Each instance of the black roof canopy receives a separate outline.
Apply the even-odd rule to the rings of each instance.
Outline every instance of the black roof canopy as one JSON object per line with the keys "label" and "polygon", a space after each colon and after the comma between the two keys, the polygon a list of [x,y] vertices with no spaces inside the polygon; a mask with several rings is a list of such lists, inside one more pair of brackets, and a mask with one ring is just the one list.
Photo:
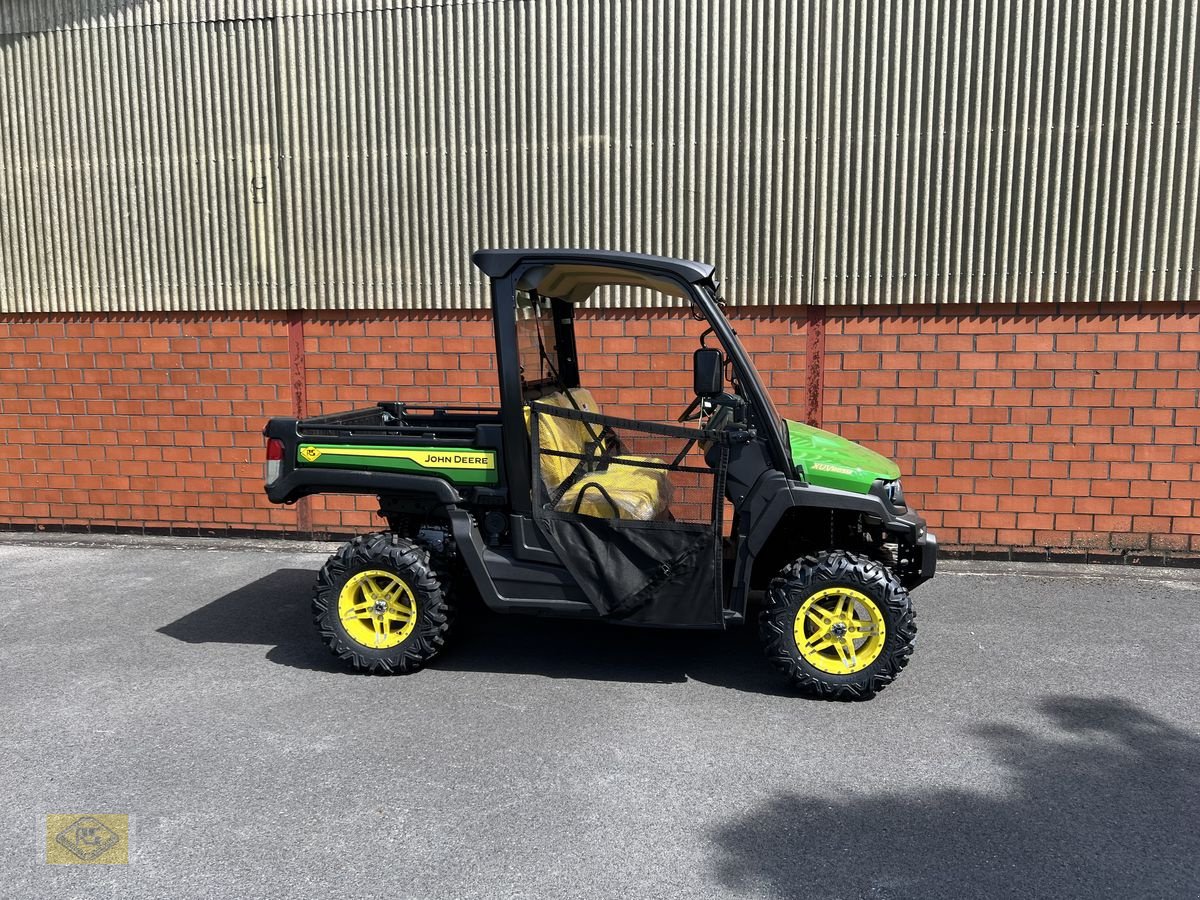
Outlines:
{"label": "black roof canopy", "polygon": [[646,288],[679,297],[684,296],[677,279],[691,284],[711,281],[714,269],[711,264],[645,254],[598,250],[566,249],[511,249],[507,250],[477,250],[472,257],[473,263],[491,278],[503,277],[521,266],[532,266],[522,274],[518,289],[535,290],[541,295],[574,302],[583,302],[600,286],[619,285]]}

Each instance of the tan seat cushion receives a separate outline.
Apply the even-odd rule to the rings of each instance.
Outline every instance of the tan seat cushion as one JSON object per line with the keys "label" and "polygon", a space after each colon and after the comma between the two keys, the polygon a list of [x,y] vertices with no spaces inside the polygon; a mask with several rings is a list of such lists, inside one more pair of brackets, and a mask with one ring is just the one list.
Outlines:
{"label": "tan seat cushion", "polygon": [[[600,427],[579,421],[553,416],[542,416],[539,421],[540,449],[567,453],[584,454],[588,452],[588,445],[594,442],[600,431]],[[554,456],[543,452],[540,456],[541,473],[547,487],[553,490],[563,483],[577,467],[579,460],[575,458]],[[575,388],[570,392],[576,403],[574,405],[564,392],[557,392],[540,398],[537,402],[563,409],[580,409],[586,412],[600,413],[591,392],[581,388]],[[526,428],[530,430],[530,408],[525,406]],[[591,452],[599,453],[598,447]]]}
{"label": "tan seat cushion", "polygon": [[[647,521],[664,517],[669,504],[671,484],[666,470],[648,468],[611,462],[604,471],[587,473],[561,497],[555,509],[606,518],[622,518]],[[586,455],[601,429],[597,426],[575,420],[543,415],[539,420],[540,449]],[[542,477],[549,489],[555,489],[568,479],[578,466],[579,458],[555,456],[542,452],[539,457]],[[562,409],[577,409],[596,414],[600,411],[591,392],[583,388],[573,388],[568,395],[560,391],[546,396],[537,401]],[[632,456],[623,457],[631,462],[645,461],[662,464],[657,458]],[[527,431],[531,426],[529,406],[525,410]],[[601,448],[593,447],[590,452],[598,456]],[[578,511],[574,506],[582,493]]]}
{"label": "tan seat cushion", "polygon": [[671,484],[664,470],[625,465],[613,462],[606,470],[587,474],[564,493],[555,508],[589,516],[647,521],[664,518],[669,504]]}

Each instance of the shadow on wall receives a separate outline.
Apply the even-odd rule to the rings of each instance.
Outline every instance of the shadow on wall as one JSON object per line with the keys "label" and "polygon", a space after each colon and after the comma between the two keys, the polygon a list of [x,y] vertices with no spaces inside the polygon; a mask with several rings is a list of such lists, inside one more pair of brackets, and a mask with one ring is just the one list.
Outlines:
{"label": "shadow on wall", "polygon": [[[769,670],[752,627],[723,632],[692,632],[625,628],[594,621],[572,621],[492,614],[475,602],[462,610],[454,635],[445,652],[430,666],[434,670],[538,675],[544,677],[642,683],[679,683],[690,679],[742,691],[775,695],[791,695],[786,685]],[[316,570],[281,569],[208,603],[157,630],[185,643],[227,643],[271,645],[265,658],[280,665],[325,672],[354,674],[335,659],[315,631],[310,605]]]}
{"label": "shadow on wall", "polygon": [[1006,797],[950,791],[917,796],[886,795],[829,802],[786,794],[713,834],[719,879],[733,891],[769,892],[788,897],[888,900],[981,897],[1197,897],[1200,891],[1200,739],[1124,701],[1057,696],[1040,704],[1051,728],[1032,733],[998,726],[980,730],[1013,785]]}
{"label": "shadow on wall", "polygon": [[143,5],[147,0],[70,0],[66,2],[48,3],[44,0],[3,0],[0,12],[0,50],[34,34],[68,27],[127,9]]}

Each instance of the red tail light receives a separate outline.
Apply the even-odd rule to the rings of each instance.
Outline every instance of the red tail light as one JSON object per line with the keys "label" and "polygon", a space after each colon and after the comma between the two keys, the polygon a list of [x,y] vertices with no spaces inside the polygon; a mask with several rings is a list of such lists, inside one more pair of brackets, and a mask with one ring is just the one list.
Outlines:
{"label": "red tail light", "polygon": [[280,476],[284,451],[282,440],[272,438],[267,441],[266,454],[265,482],[270,485]]}

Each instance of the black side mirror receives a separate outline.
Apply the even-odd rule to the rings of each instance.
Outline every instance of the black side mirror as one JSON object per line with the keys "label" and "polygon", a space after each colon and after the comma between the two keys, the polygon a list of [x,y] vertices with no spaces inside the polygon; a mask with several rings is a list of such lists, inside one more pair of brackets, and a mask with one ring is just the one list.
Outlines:
{"label": "black side mirror", "polygon": [[694,353],[693,360],[694,392],[697,397],[706,398],[718,396],[724,392],[724,360],[721,351],[716,348],[698,348]]}

